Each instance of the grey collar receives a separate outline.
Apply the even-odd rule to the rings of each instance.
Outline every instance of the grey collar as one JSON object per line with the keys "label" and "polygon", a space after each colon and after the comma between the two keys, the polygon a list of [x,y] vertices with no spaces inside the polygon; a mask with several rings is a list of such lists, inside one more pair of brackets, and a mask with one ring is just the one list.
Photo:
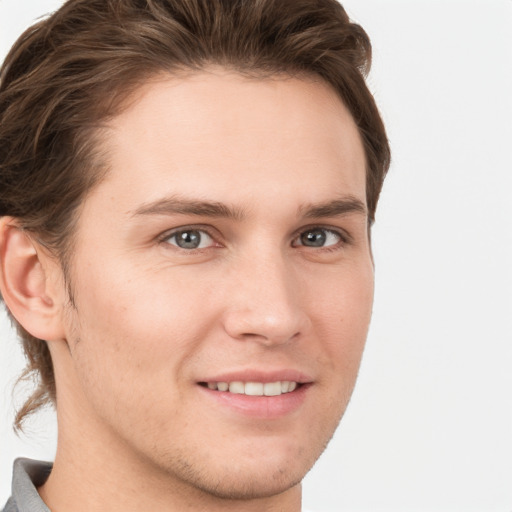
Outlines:
{"label": "grey collar", "polygon": [[37,487],[41,486],[47,479],[52,469],[52,464],[48,462],[38,461],[25,458],[19,458],[15,460],[13,468],[12,493],[12,498],[16,505],[18,512],[51,512],[42,500],[37,491]]}

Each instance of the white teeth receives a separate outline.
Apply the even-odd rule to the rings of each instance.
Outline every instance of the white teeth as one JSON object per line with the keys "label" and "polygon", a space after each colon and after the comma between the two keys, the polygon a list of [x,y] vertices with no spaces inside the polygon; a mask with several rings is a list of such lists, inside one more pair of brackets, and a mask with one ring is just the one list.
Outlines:
{"label": "white teeth", "polygon": [[246,395],[255,396],[262,396],[264,393],[264,383],[259,383],[249,382],[245,384],[245,393]]}
{"label": "white teeth", "polygon": [[265,396],[277,396],[281,394],[281,384],[280,382],[276,382],[274,383],[265,383],[263,387],[263,391]]}
{"label": "white teeth", "polygon": [[235,394],[244,394],[250,396],[277,396],[294,391],[298,386],[297,382],[289,381],[280,381],[268,383],[254,382],[249,382],[245,383],[240,381],[230,382],[208,382],[207,387],[211,390],[216,390],[224,392],[228,391]]}
{"label": "white teeth", "polygon": [[229,392],[231,393],[240,394],[244,394],[245,392],[245,387],[243,382],[234,381],[236,382],[231,382],[229,385]]}

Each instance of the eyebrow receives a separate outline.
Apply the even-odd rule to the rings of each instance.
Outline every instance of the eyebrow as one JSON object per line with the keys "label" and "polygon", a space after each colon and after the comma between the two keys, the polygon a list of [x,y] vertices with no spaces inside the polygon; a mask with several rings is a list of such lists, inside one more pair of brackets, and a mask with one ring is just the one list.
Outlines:
{"label": "eyebrow", "polygon": [[[178,214],[210,217],[225,218],[240,221],[246,217],[246,213],[243,208],[215,201],[199,200],[192,199],[176,196],[166,197],[150,203],[144,204],[131,213],[132,216],[161,215],[173,215]],[[356,197],[351,196],[347,196],[322,203],[316,204],[303,205],[298,208],[298,216],[305,218],[314,218],[337,217],[355,213],[363,215],[367,215],[367,209],[365,203]]]}
{"label": "eyebrow", "polygon": [[132,216],[157,215],[171,215],[176,214],[202,216],[211,217],[226,218],[236,220],[243,220],[245,213],[243,209],[235,206],[229,206],[221,202],[197,200],[174,196],[162,199],[146,204],[144,204],[132,212]]}
{"label": "eyebrow", "polygon": [[313,218],[336,217],[342,216],[354,213],[364,215],[368,214],[367,208],[364,202],[353,196],[347,196],[345,197],[322,203],[303,206],[299,208],[299,214],[305,218]]}

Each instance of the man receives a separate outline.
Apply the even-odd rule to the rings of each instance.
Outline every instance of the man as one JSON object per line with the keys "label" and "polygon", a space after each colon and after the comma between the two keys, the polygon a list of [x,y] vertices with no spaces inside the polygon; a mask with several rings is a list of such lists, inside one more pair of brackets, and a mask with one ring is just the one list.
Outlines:
{"label": "man", "polygon": [[4,511],[81,510],[222,511],[301,511],[301,480],[325,448],[345,410],[355,382],[371,314],[373,283],[370,229],[382,183],[389,164],[389,150],[382,121],[363,79],[371,61],[368,38],[335,0],[69,0],[57,13],[27,31],[13,47],[2,69],[0,96],[0,287],[5,304],[18,325],[31,371],[39,376],[40,386],[18,414],[16,426],[45,402],[55,404],[59,427],[58,449],[53,466],[22,460],[14,465],[13,494]]}

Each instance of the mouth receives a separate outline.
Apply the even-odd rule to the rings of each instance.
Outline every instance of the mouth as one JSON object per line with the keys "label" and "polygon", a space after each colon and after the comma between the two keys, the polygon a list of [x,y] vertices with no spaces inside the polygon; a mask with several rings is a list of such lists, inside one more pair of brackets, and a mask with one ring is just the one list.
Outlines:
{"label": "mouth", "polygon": [[256,368],[227,371],[221,374],[206,376],[200,381],[195,381],[205,403],[215,404],[215,411],[231,411],[227,414],[235,413],[238,417],[245,416],[255,420],[274,420],[283,419],[301,410],[305,402],[309,403],[312,401],[308,397],[313,396],[311,389],[314,385],[314,378],[299,370],[288,368],[260,370]]}
{"label": "mouth", "polygon": [[303,385],[295,381],[258,382],[252,382],[234,381],[232,382],[201,382],[198,384],[209,389],[209,390],[249,396],[273,397],[294,392]]}

